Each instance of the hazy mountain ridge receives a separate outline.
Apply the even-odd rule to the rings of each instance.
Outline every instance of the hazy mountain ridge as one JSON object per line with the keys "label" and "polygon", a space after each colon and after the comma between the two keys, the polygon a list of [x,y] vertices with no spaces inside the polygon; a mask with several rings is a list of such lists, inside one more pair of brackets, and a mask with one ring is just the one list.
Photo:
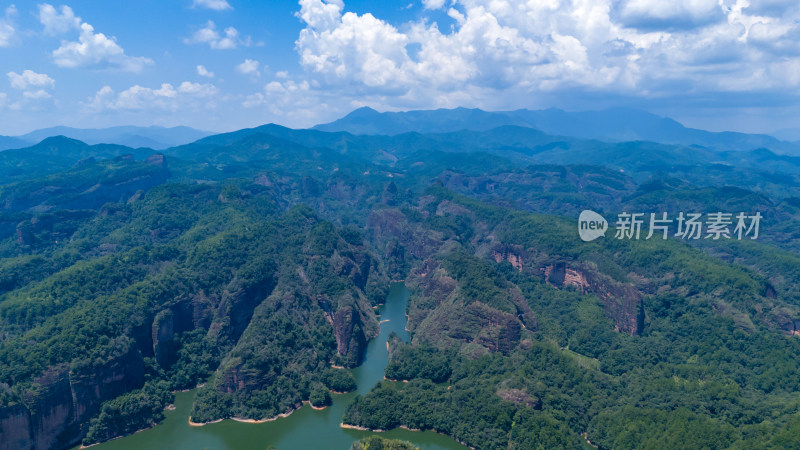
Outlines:
{"label": "hazy mountain ridge", "polygon": [[494,112],[465,108],[392,112],[379,112],[366,106],[356,110],[342,118],[329,123],[316,125],[313,129],[324,131],[347,131],[354,134],[378,134],[395,135],[408,132],[439,133],[465,130],[484,131],[504,125],[524,126],[537,129],[549,134],[579,138],[612,141],[649,141],[667,144],[686,145],[697,144],[721,150],[749,150],[760,147],[768,147],[779,153],[800,154],[800,145],[794,142],[786,142],[765,134],[750,134],[734,132],[713,132],[685,127],[677,121],[641,110],[626,108],[615,108],[597,111],[568,112],[559,109],[500,111]]}
{"label": "hazy mountain ridge", "polygon": [[36,130],[19,136],[0,136],[0,150],[23,148],[38,143],[47,138],[57,136],[63,136],[82,141],[90,145],[101,144],[113,144],[136,148],[145,147],[158,150],[189,143],[210,135],[213,133],[184,126],[180,126],[168,128],[156,126],[145,127],[133,126],[119,126],[95,129],[85,129],[60,126]]}

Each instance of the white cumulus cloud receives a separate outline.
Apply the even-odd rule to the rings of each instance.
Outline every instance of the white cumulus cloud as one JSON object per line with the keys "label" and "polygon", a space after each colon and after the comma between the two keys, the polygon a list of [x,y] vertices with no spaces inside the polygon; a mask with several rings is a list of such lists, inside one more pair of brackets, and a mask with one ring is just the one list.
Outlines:
{"label": "white cumulus cloud", "polygon": [[247,59],[245,61],[235,67],[236,72],[245,75],[259,76],[260,74],[259,68],[260,64],[257,60]]}
{"label": "white cumulus cloud", "polygon": [[425,9],[441,9],[444,5],[446,1],[447,0],[423,0],[422,2],[424,6]]}
{"label": "white cumulus cloud", "polygon": [[27,91],[23,93],[23,97],[29,99],[37,100],[51,98],[53,95],[42,89],[32,91]]}
{"label": "white cumulus cloud", "polygon": [[175,111],[187,108],[195,108],[199,100],[207,101],[218,94],[218,89],[212,84],[195,83],[184,81],[176,89],[171,83],[164,83],[158,88],[145,87],[137,84],[117,94],[110,86],[104,86],[83,105],[94,111],[113,110],[134,110],[145,111],[156,110]]}
{"label": "white cumulus cloud", "polygon": [[197,65],[196,68],[197,74],[201,76],[209,78],[213,78],[215,75],[214,73],[209,71],[205,66],[201,65]]}
{"label": "white cumulus cloud", "polygon": [[428,15],[407,23],[395,24],[374,15],[348,12],[341,1],[301,0],[297,16],[305,25],[294,45],[309,79],[321,86],[313,89],[319,97],[336,87],[348,104],[367,101],[387,109],[468,105],[486,107],[531,106],[543,93],[557,97],[557,93],[591,92],[632,97],[661,98],[687,94],[687,85],[694,92],[739,91],[745,84],[751,91],[778,89],[778,83],[800,95],[800,76],[791,76],[800,63],[800,7],[787,0],[548,0],[521,2],[505,0],[423,0],[426,9],[445,9],[452,22],[442,26]]}
{"label": "white cumulus cloud", "polygon": [[208,21],[204,28],[199,29],[189,38],[183,41],[188,44],[201,43],[209,44],[210,48],[220,50],[237,48],[242,42],[239,36],[239,32],[233,27],[229,27],[224,30],[224,35],[220,34],[216,28],[216,24],[212,21]]}
{"label": "white cumulus cloud", "polygon": [[233,9],[231,5],[225,0],[193,0],[193,7],[200,7],[220,11]]}
{"label": "white cumulus cloud", "polygon": [[0,18],[0,48],[9,47],[14,44],[17,37],[16,29],[12,19],[17,15],[17,8],[12,4],[6,8],[4,18]]}
{"label": "white cumulus cloud", "polygon": [[139,72],[145,67],[154,63],[151,59],[143,57],[134,57],[126,55],[123,48],[117,43],[115,38],[107,36],[102,33],[96,33],[94,27],[75,16],[72,10],[66,6],[62,6],[60,15],[50,4],[39,5],[39,19],[45,28],[45,33],[51,34],[68,32],[74,28],[79,30],[78,41],[62,41],[61,46],[52,52],[53,59],[56,65],[67,68],[74,68],[88,66],[99,66],[106,65],[130,72]]}
{"label": "white cumulus cloud", "polygon": [[19,74],[15,72],[8,72],[7,74],[11,87],[21,90],[25,90],[31,87],[39,88],[46,87],[54,88],[55,81],[46,74],[37,73],[31,70],[24,70],[22,74]]}
{"label": "white cumulus cloud", "polygon": [[195,98],[212,97],[218,93],[218,89],[212,84],[208,84],[194,83],[186,81],[183,81],[178,88],[178,92],[183,94],[187,94]]}
{"label": "white cumulus cloud", "polygon": [[60,14],[55,7],[49,4],[38,5],[40,23],[44,26],[44,33],[50,35],[54,35],[66,33],[74,29],[79,29],[81,24],[81,18],[76,16],[70,6],[62,5]]}

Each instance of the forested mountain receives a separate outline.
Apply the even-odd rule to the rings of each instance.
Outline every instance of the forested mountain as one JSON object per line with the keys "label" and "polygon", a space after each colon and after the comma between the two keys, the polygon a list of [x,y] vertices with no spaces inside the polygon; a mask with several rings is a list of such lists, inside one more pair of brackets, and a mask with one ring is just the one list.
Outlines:
{"label": "forested mountain", "polygon": [[[307,401],[324,406],[331,392],[352,391],[356,385],[348,369],[360,365],[366,343],[379,332],[375,308],[387,296],[390,280],[403,280],[412,292],[407,311],[411,342],[392,339],[385,381],[349,405],[343,423],[372,429],[407,428],[436,430],[476,448],[574,448],[590,444],[605,448],[786,448],[800,447],[800,162],[778,149],[697,143],[609,142],[536,130],[523,123],[487,122],[485,129],[454,130],[440,124],[436,132],[363,135],[343,131],[295,130],[272,124],[209,137],[160,152],[53,137],[26,149],[0,153],[0,448],[64,448],[103,441],[159,423],[176,390],[200,386],[190,417],[196,423],[226,418],[265,419],[294,410]],[[592,243],[580,240],[576,218],[585,208],[600,212],[612,225],[618,213],[741,212],[763,216],[758,239],[615,239],[613,230]],[[365,110],[353,116],[378,131],[388,125]],[[394,448],[406,445],[372,439],[354,445]],[[396,115],[412,125],[431,116]]]}

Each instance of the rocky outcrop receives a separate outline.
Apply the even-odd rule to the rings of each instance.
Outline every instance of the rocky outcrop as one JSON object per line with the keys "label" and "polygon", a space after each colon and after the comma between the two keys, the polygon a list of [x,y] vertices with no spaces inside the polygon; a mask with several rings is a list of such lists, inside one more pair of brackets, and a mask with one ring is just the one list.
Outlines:
{"label": "rocky outcrop", "polygon": [[116,356],[99,366],[94,364],[79,365],[70,372],[70,382],[75,408],[75,417],[77,422],[82,422],[93,416],[99,409],[101,403],[106,400],[114,398],[131,390],[140,388],[144,383],[144,363],[141,355],[131,343],[121,343]]}
{"label": "rocky outcrop", "polygon": [[35,237],[33,232],[33,228],[29,221],[18,224],[16,229],[17,243],[20,246],[28,246],[33,245],[35,241]]}
{"label": "rocky outcrop", "polygon": [[[91,400],[84,403],[79,403],[78,398],[70,379],[70,373],[66,366],[49,369],[46,373],[34,381],[43,388],[33,402],[33,409],[36,413],[31,416],[31,429],[35,444],[34,448],[40,449],[58,447],[71,444],[79,432],[78,417],[80,416],[79,411],[84,411],[88,408],[94,409]],[[80,398],[85,401],[89,399]]]}
{"label": "rocky outcrop", "polygon": [[442,233],[424,228],[408,220],[404,213],[396,209],[383,209],[371,213],[368,219],[368,227],[372,233],[372,238],[378,249],[382,250],[389,264],[397,264],[401,266],[419,260],[424,260],[437,252],[444,242]]}
{"label": "rocky outcrop", "polygon": [[175,349],[174,340],[175,333],[174,326],[174,316],[171,310],[168,309],[156,315],[152,325],[152,333],[153,351],[157,361],[161,367],[168,367],[172,364],[174,356],[173,354]]}
{"label": "rocky outcrop", "polygon": [[217,320],[212,324],[211,329],[218,337],[227,339],[234,344],[250,323],[254,310],[274,289],[277,281],[269,277],[247,287],[230,287],[224,291],[216,313]]}
{"label": "rocky outcrop", "polygon": [[198,321],[198,310],[203,310],[201,305],[196,305],[194,299],[179,302],[160,312],[156,315],[151,326],[152,353],[161,367],[168,368],[176,361],[178,348],[177,337],[182,333],[200,327],[207,326],[207,314],[201,314]]}
{"label": "rocky outcrop", "polygon": [[56,243],[61,240],[69,239],[77,228],[82,224],[84,220],[94,215],[94,211],[84,210],[68,210],[64,211],[58,211],[51,213],[39,214],[18,224],[16,230],[18,246],[27,246]]}
{"label": "rocky outcrop", "polygon": [[501,388],[496,391],[496,395],[497,395],[504,400],[508,401],[517,405],[525,406],[530,408],[539,409],[541,408],[541,401],[535,396],[528,393],[523,389],[517,389]]}
{"label": "rocky outcrop", "polygon": [[545,266],[541,270],[547,282],[558,288],[564,288],[571,285],[582,293],[592,293],[599,297],[603,304],[605,313],[614,323],[617,331],[635,335],[640,334],[644,324],[644,312],[641,293],[634,286],[617,282],[608,277],[582,266],[574,267],[567,266],[563,261]]}
{"label": "rocky outcrop", "polygon": [[0,441],[0,450],[14,450],[34,448],[34,441],[32,435],[30,414],[28,409],[23,405],[19,403],[14,403],[9,405],[0,407]]}
{"label": "rocky outcrop", "polygon": [[784,308],[776,308],[772,313],[770,318],[773,323],[785,333],[796,336],[800,336],[800,318],[798,318],[798,311],[794,309]]}
{"label": "rocky outcrop", "polygon": [[137,349],[128,342],[119,344],[117,354],[105,363],[97,365],[90,361],[78,365],[71,370],[66,364],[52,367],[34,380],[33,388],[26,393],[22,402],[12,402],[0,408],[0,450],[67,448],[80,442],[85,432],[80,425],[97,413],[102,402],[142,386],[144,379],[144,366],[142,358]]}
{"label": "rocky outcrop", "polygon": [[337,347],[337,351],[340,355],[344,356],[348,367],[354,367],[361,363],[366,346],[368,340],[364,330],[360,316],[352,306],[345,306],[334,314],[333,319],[334,334],[336,339]]}
{"label": "rocky outcrop", "polygon": [[458,302],[441,305],[426,317],[424,321],[417,327],[413,339],[413,343],[428,343],[444,348],[466,344],[475,344],[491,352],[500,352],[506,354],[515,348],[519,342],[521,333],[521,325],[515,316],[498,310],[479,302],[474,302],[465,306]]}
{"label": "rocky outcrop", "polygon": [[69,377],[69,372],[66,366],[59,366],[48,369],[40,376],[34,380],[34,389],[25,394],[24,406],[21,402],[0,408],[0,438],[0,449],[40,449],[63,448],[75,443],[80,439],[80,432],[75,415],[75,405]]}
{"label": "rocky outcrop", "polygon": [[522,271],[524,266],[523,260],[524,250],[519,246],[499,245],[495,245],[490,252],[490,256],[498,263],[505,261],[507,261],[515,268],[519,271]]}
{"label": "rocky outcrop", "polygon": [[414,331],[425,319],[431,312],[448,299],[458,286],[456,280],[449,276],[445,270],[441,267],[441,263],[435,259],[427,259],[419,266],[413,270],[407,280],[407,284],[412,288],[412,296],[409,302],[407,329]]}
{"label": "rocky outcrop", "polygon": [[510,295],[517,311],[517,316],[525,328],[531,331],[537,331],[538,327],[538,319],[529,306],[527,301],[518,288],[514,287],[510,289]]}

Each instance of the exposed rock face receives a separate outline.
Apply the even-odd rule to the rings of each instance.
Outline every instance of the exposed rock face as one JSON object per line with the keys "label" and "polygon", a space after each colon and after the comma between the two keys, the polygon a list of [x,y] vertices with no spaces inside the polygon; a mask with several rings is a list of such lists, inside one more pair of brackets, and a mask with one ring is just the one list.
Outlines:
{"label": "exposed rock face", "polygon": [[146,159],[144,163],[151,165],[166,169],[167,165],[165,156],[162,154],[154,154]]}
{"label": "exposed rock face", "polygon": [[489,351],[507,353],[514,349],[519,342],[521,330],[521,325],[515,316],[497,310],[479,302],[475,302],[467,305],[452,303],[442,305],[433,312],[417,327],[413,340],[417,342],[427,342],[442,347],[449,347],[455,345],[474,343],[479,345]]}
{"label": "exposed rock face", "polygon": [[42,376],[34,381],[42,387],[42,390],[33,403],[36,414],[31,415],[32,436],[35,442],[34,448],[41,449],[61,446],[70,444],[79,430],[75,419],[80,409],[84,411],[92,407],[91,402],[87,404],[79,404],[77,400],[73,402],[75,393],[72,388],[68,368],[60,367],[49,370]]}
{"label": "exposed rock face", "polygon": [[118,396],[131,390],[139,388],[144,384],[144,364],[141,354],[131,345],[123,353],[98,367],[80,367],[70,372],[70,383],[72,387],[72,397],[75,402],[75,417],[78,422],[84,421],[95,414],[99,409],[100,404],[104,401]]}
{"label": "exposed rock face", "polygon": [[17,241],[18,245],[23,246],[29,246],[34,244],[35,239],[32,225],[28,222],[23,222],[18,225],[16,229]]}
{"label": "exposed rock face", "polygon": [[458,204],[451,202],[447,200],[442,200],[438,205],[436,211],[436,215],[440,216],[455,215],[459,215],[474,218],[474,214],[466,208]]}
{"label": "exposed rock face", "polygon": [[500,398],[518,405],[521,405],[536,409],[540,409],[541,405],[541,401],[536,396],[529,394],[524,390],[518,389],[498,389],[496,393]]}
{"label": "exposed rock face", "polygon": [[260,303],[272,292],[276,285],[276,281],[269,277],[249,287],[241,287],[223,292],[222,298],[217,309],[216,316],[219,320],[211,327],[219,336],[227,338],[232,342],[236,342],[249,324],[256,306]]}
{"label": "exposed rock face", "polygon": [[240,365],[235,365],[223,373],[223,379],[220,385],[222,392],[231,393],[244,389],[248,385],[248,381],[240,369]]}
{"label": "exposed rock face", "polygon": [[399,209],[385,209],[372,212],[368,220],[368,226],[372,231],[374,241],[379,249],[383,249],[387,259],[402,258],[397,260],[398,263],[408,263],[418,260],[425,259],[437,252],[444,241],[441,233],[435,231],[427,230],[410,223],[406,217]]}
{"label": "exposed rock face", "polygon": [[491,250],[490,256],[498,263],[505,261],[507,261],[515,268],[521,272],[523,269],[523,254],[524,252],[521,247],[517,246],[497,245]]}
{"label": "exposed rock face", "polygon": [[66,364],[50,368],[33,381],[39,388],[26,395],[25,404],[16,403],[0,408],[0,450],[66,448],[78,443],[85,432],[79,425],[98,412],[101,402],[142,386],[144,379],[144,366],[141,356],[133,345],[123,346],[120,350],[120,354],[98,367],[78,367],[71,372]]}
{"label": "exposed rock face", "polygon": [[510,289],[511,298],[517,310],[517,317],[522,322],[523,326],[529,330],[534,331],[538,330],[538,320],[528,304],[527,301],[517,287]]}
{"label": "exposed rock face", "polygon": [[18,245],[23,246],[35,245],[44,242],[58,241],[61,239],[67,240],[83,220],[93,215],[95,212],[84,210],[77,210],[75,211],[59,211],[52,213],[40,214],[17,224],[16,231]]}
{"label": "exposed rock face", "polygon": [[394,182],[389,182],[385,187],[382,193],[382,203],[387,205],[392,206],[396,205],[398,201],[398,189]]}
{"label": "exposed rock face", "polygon": [[163,367],[169,367],[173,361],[174,337],[174,316],[171,310],[165,310],[158,314],[154,320],[152,327],[152,332],[153,350],[158,364]]}
{"label": "exposed rock face", "polygon": [[175,304],[169,308],[159,312],[153,320],[151,328],[152,354],[154,354],[158,363],[162,367],[169,368],[176,361],[177,357],[178,344],[176,338],[183,332],[192,330],[205,324],[202,323],[198,324],[195,315],[198,308],[193,301],[186,300]]}
{"label": "exposed rock face", "polygon": [[784,308],[772,316],[772,322],[776,324],[780,329],[789,334],[797,336],[800,336],[800,319],[797,315],[797,311],[794,311]]}
{"label": "exposed rock face", "polygon": [[32,436],[30,414],[27,408],[23,404],[16,403],[5,407],[0,407],[0,436],[3,436],[0,440],[0,450],[8,450],[29,449],[34,447],[34,442]]}
{"label": "exposed rock face", "polygon": [[367,341],[359,315],[352,306],[345,306],[334,314],[333,322],[334,332],[337,344],[337,350],[340,355],[347,357],[347,364],[352,367],[356,366],[361,362],[366,346]]}
{"label": "exposed rock face", "polygon": [[[409,315],[408,328],[414,331],[414,342],[426,342],[442,347],[458,346],[473,343],[491,352],[507,353],[515,348],[519,342],[523,325],[520,321],[525,320],[525,326],[536,330],[536,319],[519,292],[511,292],[512,301],[517,305],[518,316],[503,312],[477,301],[473,302],[458,295],[458,282],[447,274],[436,259],[428,259],[414,271],[408,281],[415,291],[409,307]],[[514,298],[514,293],[519,297]]]}
{"label": "exposed rock face", "polygon": [[640,335],[644,322],[644,313],[641,294],[634,286],[619,283],[605,276],[583,267],[575,268],[567,267],[565,263],[561,262],[545,266],[542,271],[547,281],[556,287],[561,288],[572,286],[578,289],[583,293],[591,293],[597,295],[603,303],[606,316],[613,320],[617,331],[628,333],[632,335]]}
{"label": "exposed rock face", "polygon": [[456,280],[449,276],[436,259],[428,259],[423,262],[421,266],[414,270],[408,280],[409,285],[416,288],[409,305],[407,328],[414,331],[436,307],[447,300],[458,286]]}

